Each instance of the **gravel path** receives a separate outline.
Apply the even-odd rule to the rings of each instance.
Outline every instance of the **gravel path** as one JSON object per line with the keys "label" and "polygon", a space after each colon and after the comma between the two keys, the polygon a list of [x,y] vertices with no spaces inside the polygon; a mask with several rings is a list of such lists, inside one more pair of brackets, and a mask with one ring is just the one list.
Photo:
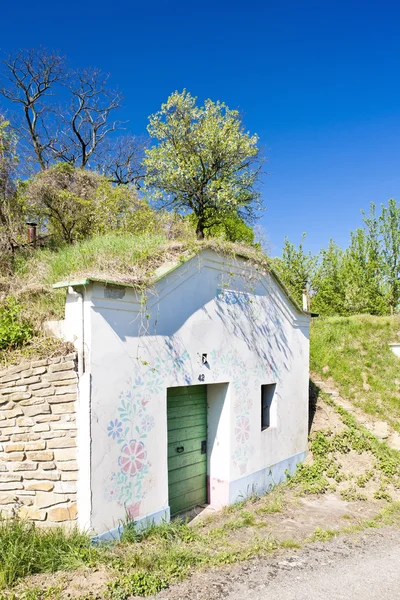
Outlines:
{"label": "gravel path", "polygon": [[328,542],[309,545],[297,551],[285,552],[280,555],[219,570],[209,571],[194,576],[189,580],[162,592],[156,597],[178,600],[278,600],[387,600],[400,599],[400,532],[392,527],[379,530],[369,530],[354,536],[341,536]]}

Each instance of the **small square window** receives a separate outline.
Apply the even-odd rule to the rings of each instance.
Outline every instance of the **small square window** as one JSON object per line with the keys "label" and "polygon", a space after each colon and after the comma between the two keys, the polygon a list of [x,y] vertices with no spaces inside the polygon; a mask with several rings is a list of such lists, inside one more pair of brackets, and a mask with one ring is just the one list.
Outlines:
{"label": "small square window", "polygon": [[276,388],[276,384],[266,384],[261,386],[261,430],[265,430],[271,426],[271,408]]}

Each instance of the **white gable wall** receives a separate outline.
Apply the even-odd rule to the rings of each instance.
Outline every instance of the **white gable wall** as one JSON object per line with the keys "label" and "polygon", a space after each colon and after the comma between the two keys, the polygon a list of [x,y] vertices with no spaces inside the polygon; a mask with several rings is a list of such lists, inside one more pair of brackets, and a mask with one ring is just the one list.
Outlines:
{"label": "white gable wall", "polygon": [[[83,440],[80,450],[90,463],[90,508],[85,496],[85,512],[90,515],[90,524],[98,534],[114,528],[128,513],[134,519],[168,517],[168,487],[166,393],[168,387],[200,384],[199,377],[208,385],[208,465],[210,501],[217,506],[238,500],[255,489],[264,490],[283,477],[286,469],[293,471],[297,463],[304,458],[307,445],[308,395],[309,318],[295,309],[271,276],[260,277],[246,260],[222,257],[206,250],[160,280],[143,298],[131,289],[92,284],[85,293],[85,340],[91,342],[86,357],[86,373],[91,379],[91,404],[90,443]],[[261,384],[276,383],[275,420],[269,429],[261,432]],[[131,463],[130,475],[126,474],[127,456]],[[202,365],[201,354],[207,354],[207,365]]]}

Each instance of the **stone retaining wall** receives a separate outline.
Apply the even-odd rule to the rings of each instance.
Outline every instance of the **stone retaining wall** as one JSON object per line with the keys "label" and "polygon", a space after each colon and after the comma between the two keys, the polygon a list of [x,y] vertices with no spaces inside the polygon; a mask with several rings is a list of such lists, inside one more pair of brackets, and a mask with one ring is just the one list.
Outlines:
{"label": "stone retaining wall", "polygon": [[66,523],[73,522],[77,519],[76,486],[78,471],[76,459],[76,416],[75,407],[77,396],[76,354],[63,357],[32,361],[0,371],[0,514],[10,516],[17,511],[22,517],[45,524]]}

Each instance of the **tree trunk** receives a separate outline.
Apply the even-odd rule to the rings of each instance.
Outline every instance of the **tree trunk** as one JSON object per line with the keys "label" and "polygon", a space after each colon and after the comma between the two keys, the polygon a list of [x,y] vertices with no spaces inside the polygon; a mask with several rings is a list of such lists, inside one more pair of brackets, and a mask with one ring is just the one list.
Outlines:
{"label": "tree trunk", "polygon": [[203,240],[204,238],[204,223],[202,219],[200,218],[199,217],[197,224],[196,231],[196,235],[198,240]]}

